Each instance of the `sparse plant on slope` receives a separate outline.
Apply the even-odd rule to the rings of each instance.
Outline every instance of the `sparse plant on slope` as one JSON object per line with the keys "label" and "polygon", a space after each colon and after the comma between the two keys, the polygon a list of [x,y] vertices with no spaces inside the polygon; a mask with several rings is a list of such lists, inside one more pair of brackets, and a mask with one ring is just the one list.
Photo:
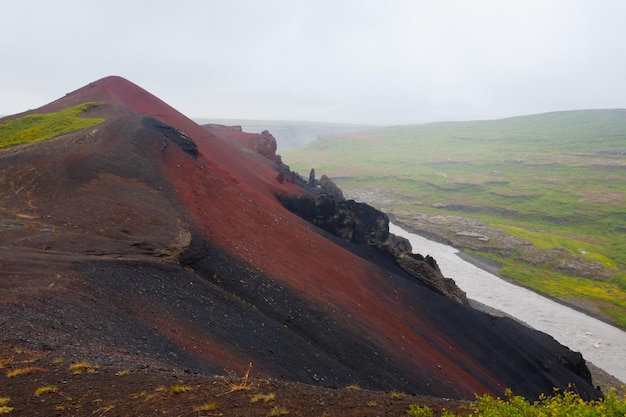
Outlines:
{"label": "sparse plant on slope", "polygon": [[28,375],[35,373],[41,372],[45,372],[47,370],[46,369],[39,367],[27,367],[25,368],[18,368],[7,372],[7,377],[11,378],[12,377]]}
{"label": "sparse plant on slope", "polygon": [[189,385],[175,384],[177,385],[173,385],[170,389],[170,393],[173,394],[178,394],[188,392],[192,390],[192,387]]}
{"label": "sparse plant on slope", "polygon": [[275,394],[273,393],[269,393],[271,394],[257,394],[251,397],[250,401],[251,403],[255,403],[261,401],[265,402],[266,403],[274,400],[275,398]]}
{"label": "sparse plant on slope", "polygon": [[10,413],[15,409],[12,407],[8,406],[10,399],[9,397],[0,397],[0,414],[6,414]]}
{"label": "sparse plant on slope", "polygon": [[48,394],[57,392],[58,388],[55,386],[44,386],[37,389],[36,390],[34,394],[36,396],[40,396],[44,394]]}
{"label": "sparse plant on slope", "polygon": [[223,394],[226,394],[237,391],[248,390],[252,387],[249,381],[249,376],[253,365],[250,361],[248,368],[243,377],[239,378],[230,371],[227,376],[223,376],[221,377],[225,384],[229,387],[229,391]]}
{"label": "sparse plant on slope", "polygon": [[390,395],[391,398],[394,399],[400,399],[405,397],[406,395],[406,393],[397,391],[392,391]]}
{"label": "sparse plant on slope", "polygon": [[285,407],[277,406],[276,405],[268,414],[268,416],[274,417],[276,416],[280,416],[284,415],[289,414],[289,413]]}
{"label": "sparse plant on slope", "polygon": [[198,412],[201,411],[212,411],[216,409],[216,407],[217,407],[215,402],[207,402],[207,403],[197,406],[194,407],[194,411]]}
{"label": "sparse plant on slope", "polygon": [[74,363],[70,365],[69,365],[68,369],[73,372],[73,374],[77,375],[83,373],[84,370],[88,373],[98,373],[98,366],[96,365],[92,365],[86,362],[77,362],[79,363]]}

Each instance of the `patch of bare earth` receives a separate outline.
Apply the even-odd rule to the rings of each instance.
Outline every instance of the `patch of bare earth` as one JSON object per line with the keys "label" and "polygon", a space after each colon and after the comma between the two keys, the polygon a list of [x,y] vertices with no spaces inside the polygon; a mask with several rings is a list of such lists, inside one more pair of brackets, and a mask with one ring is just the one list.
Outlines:
{"label": "patch of bare earth", "polygon": [[108,416],[166,415],[173,416],[263,416],[280,415],[303,416],[395,416],[406,415],[410,404],[428,405],[439,416],[442,409],[459,410],[466,404],[462,401],[405,394],[401,392],[384,392],[363,390],[356,387],[332,388],[254,378],[254,367],[249,374],[237,375],[226,372],[224,376],[207,376],[171,370],[101,367],[96,363],[86,362],[74,357],[65,357],[55,352],[25,351],[14,347],[0,346],[0,395],[11,416]]}

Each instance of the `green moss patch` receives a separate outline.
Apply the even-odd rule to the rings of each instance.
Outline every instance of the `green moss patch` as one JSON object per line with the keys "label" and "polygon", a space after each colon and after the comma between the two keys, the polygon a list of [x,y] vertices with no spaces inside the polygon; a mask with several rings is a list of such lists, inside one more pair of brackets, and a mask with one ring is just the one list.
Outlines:
{"label": "green moss patch", "polygon": [[53,113],[28,115],[0,124],[0,148],[12,146],[25,143],[40,141],[85,128],[101,123],[105,119],[97,118],[83,118],[79,116],[90,108],[99,106],[99,104],[94,102],[88,102]]}

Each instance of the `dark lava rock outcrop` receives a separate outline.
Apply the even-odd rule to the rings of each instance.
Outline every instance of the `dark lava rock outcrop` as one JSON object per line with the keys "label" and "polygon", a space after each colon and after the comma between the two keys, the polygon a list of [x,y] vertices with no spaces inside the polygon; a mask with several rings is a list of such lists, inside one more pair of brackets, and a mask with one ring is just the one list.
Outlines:
{"label": "dark lava rock outcrop", "polygon": [[344,199],[340,189],[330,180],[326,179],[325,186],[320,188],[320,194],[314,195],[278,196],[279,200],[291,211],[318,227],[349,242],[374,246],[393,256],[400,267],[433,290],[465,305],[467,301],[465,292],[459,288],[453,280],[443,276],[436,262],[432,257],[413,254],[411,245],[407,239],[389,233],[389,219],[387,215],[367,204]]}

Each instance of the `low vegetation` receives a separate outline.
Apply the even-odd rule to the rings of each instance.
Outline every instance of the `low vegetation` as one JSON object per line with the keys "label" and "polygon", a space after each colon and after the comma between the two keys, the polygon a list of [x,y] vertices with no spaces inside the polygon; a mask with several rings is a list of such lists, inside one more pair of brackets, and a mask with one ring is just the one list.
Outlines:
{"label": "low vegetation", "polygon": [[[0,352],[0,362],[7,366],[28,363],[39,369],[49,369],[43,373],[25,374],[9,383],[0,382],[0,414],[17,415],[117,415],[117,410],[124,415],[171,415],[212,416],[237,414],[258,417],[290,415],[347,416],[408,415],[415,417],[422,416],[597,416],[623,416],[626,411],[626,387],[611,389],[603,399],[587,401],[570,391],[554,391],[551,396],[541,396],[538,401],[531,402],[506,390],[504,399],[486,395],[478,397],[472,402],[411,395],[396,391],[380,392],[359,389],[319,387],[269,380],[250,380],[251,365],[243,376],[236,378],[233,373],[229,377],[242,390],[233,390],[224,378],[156,371],[134,370],[121,378],[116,374],[126,368],[103,368],[100,372],[75,374],[76,369],[96,369],[95,365],[85,362],[78,362],[68,366],[60,359],[54,359],[46,353],[6,349]],[[166,383],[174,377],[175,384]]]}
{"label": "low vegetation", "polygon": [[[617,390],[613,389],[603,399],[587,401],[570,391],[556,391],[550,396],[542,395],[538,401],[531,402],[523,397],[514,395],[507,389],[505,399],[488,395],[481,396],[467,406],[463,413],[459,413],[442,410],[442,417],[468,416],[495,417],[505,416],[514,417],[541,417],[545,416],[556,417],[570,417],[575,416],[596,417],[622,417],[626,415],[626,392],[622,386],[623,393],[618,395]],[[428,407],[415,404],[410,406],[408,414],[413,417],[430,417],[434,415],[433,410]]]}
{"label": "low vegetation", "polygon": [[58,112],[43,114],[33,114],[10,120],[0,124],[0,148],[43,140],[74,131],[99,124],[105,119],[97,118],[84,118],[79,116],[92,107],[100,106],[98,103],[90,102],[62,110]]}
{"label": "low vegetation", "polygon": [[45,386],[37,388],[34,394],[36,396],[40,396],[46,394],[55,393],[59,390],[56,386],[48,385],[49,386]]}
{"label": "low vegetation", "polygon": [[612,318],[617,325],[626,328],[626,190],[626,110],[561,112],[484,122],[437,123],[424,125],[387,128],[318,140],[307,146],[282,152],[292,169],[306,173],[312,168],[333,178],[347,195],[357,195],[362,200],[392,213],[417,212],[433,215],[452,215],[475,219],[486,225],[527,241],[541,250],[564,249],[563,253],[589,262],[595,261],[603,268],[602,277],[585,277],[557,272],[554,263],[537,264],[530,268],[518,252],[503,252],[486,244],[478,253],[502,264],[501,275],[554,297],[586,299]]}
{"label": "low vegetation", "polygon": [[98,366],[96,365],[92,365],[87,362],[81,362],[75,363],[68,365],[68,369],[74,373],[72,374],[78,375],[84,372],[91,373],[98,373]]}
{"label": "low vegetation", "polygon": [[207,411],[212,411],[216,409],[216,407],[217,407],[215,402],[207,402],[207,403],[197,406],[194,407],[194,411],[198,412]]}
{"label": "low vegetation", "polygon": [[190,392],[193,388],[190,385],[176,384],[170,387],[170,393],[174,395],[182,393]]}
{"label": "low vegetation", "polygon": [[28,375],[35,373],[44,372],[46,371],[46,369],[39,367],[25,367],[23,368],[18,368],[7,371],[6,375],[9,378]]}
{"label": "low vegetation", "polygon": [[251,403],[255,403],[261,401],[265,402],[266,403],[274,400],[275,398],[275,394],[273,393],[267,394],[263,394],[259,393],[252,396],[250,400]]}
{"label": "low vegetation", "polygon": [[252,384],[249,380],[251,370],[252,370],[253,365],[251,361],[248,365],[248,368],[243,377],[238,377],[234,372],[230,372],[225,376],[220,376],[224,383],[229,389],[225,394],[238,391],[243,391],[248,390],[252,388]]}
{"label": "low vegetation", "polygon": [[280,406],[275,406],[267,415],[273,417],[285,415],[289,414],[288,410],[284,407]]}

